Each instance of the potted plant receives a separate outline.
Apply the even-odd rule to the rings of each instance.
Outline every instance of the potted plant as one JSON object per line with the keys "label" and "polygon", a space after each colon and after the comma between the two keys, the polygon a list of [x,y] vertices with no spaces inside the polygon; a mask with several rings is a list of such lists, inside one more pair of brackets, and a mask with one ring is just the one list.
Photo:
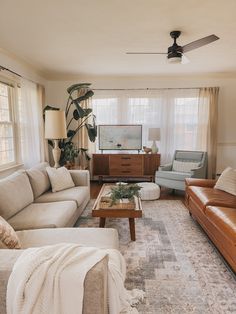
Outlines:
{"label": "potted plant", "polygon": [[74,167],[75,162],[75,158],[78,157],[78,149],[73,142],[68,142],[64,147],[62,153],[62,155],[64,159],[62,162],[64,164],[65,164],[68,169],[70,169]]}
{"label": "potted plant", "polygon": [[[61,149],[61,153],[60,164],[63,165],[67,162],[66,158],[65,153],[67,156],[71,154],[74,155],[73,159],[79,155],[75,156],[76,153],[74,148],[73,147],[73,140],[75,136],[82,128],[86,128],[87,134],[91,142],[95,142],[97,135],[97,129],[95,116],[92,112],[92,108],[83,109],[81,105],[80,106],[81,101],[87,100],[95,94],[90,88],[91,83],[82,83],[80,84],[74,84],[67,88],[68,98],[65,109],[66,118],[67,122],[67,139],[59,140],[59,146]],[[78,148],[77,153],[82,153],[85,157],[88,161],[90,158],[87,153],[87,149],[83,148]],[[44,114],[46,110],[59,110],[59,108],[50,106],[46,106],[44,109]],[[78,97],[77,96],[82,89],[85,90],[84,94]],[[51,140],[47,141],[53,148],[53,144]]]}
{"label": "potted plant", "polygon": [[109,198],[111,199],[111,206],[118,203],[126,203],[130,202],[134,203],[134,199],[135,195],[137,197],[139,196],[139,192],[141,188],[141,187],[136,184],[126,184],[120,183],[115,186],[111,188],[111,190],[109,194]]}

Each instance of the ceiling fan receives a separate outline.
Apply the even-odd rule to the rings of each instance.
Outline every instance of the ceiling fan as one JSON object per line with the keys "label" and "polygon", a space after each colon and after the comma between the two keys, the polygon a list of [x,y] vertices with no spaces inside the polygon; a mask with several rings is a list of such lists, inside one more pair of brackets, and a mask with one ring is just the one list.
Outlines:
{"label": "ceiling fan", "polygon": [[213,34],[208,36],[192,42],[183,46],[179,46],[176,42],[177,38],[181,35],[181,31],[173,31],[169,33],[171,37],[174,41],[173,45],[168,48],[168,52],[167,53],[163,52],[126,52],[126,54],[156,54],[167,55],[167,58],[170,63],[180,63],[184,64],[189,62],[188,58],[184,55],[185,53],[190,51],[196,49],[213,42],[219,39],[219,37]]}

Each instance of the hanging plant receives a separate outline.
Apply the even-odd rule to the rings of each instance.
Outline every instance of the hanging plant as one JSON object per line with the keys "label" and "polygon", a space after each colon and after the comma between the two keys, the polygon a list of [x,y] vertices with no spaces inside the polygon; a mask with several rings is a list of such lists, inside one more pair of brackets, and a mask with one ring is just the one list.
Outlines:
{"label": "hanging plant", "polygon": [[[91,142],[95,142],[97,135],[96,117],[93,113],[91,108],[83,109],[80,103],[88,99],[94,95],[94,92],[90,88],[91,83],[82,83],[80,84],[74,84],[67,88],[67,93],[69,94],[65,109],[65,112],[67,124],[67,139],[59,140],[59,146],[61,149],[61,153],[60,164],[63,165],[67,162],[66,158],[72,154],[75,158],[80,153],[84,154],[86,160],[91,160],[87,152],[87,149],[79,147],[75,154],[75,148],[73,142],[75,136],[82,128],[86,128],[87,134]],[[46,110],[60,110],[60,108],[49,106],[44,107],[44,117]],[[85,89],[85,93],[78,97],[73,97],[78,94],[81,89]],[[73,129],[73,122],[77,121],[77,126]],[[48,140],[49,145],[53,146],[53,142],[50,140]]]}

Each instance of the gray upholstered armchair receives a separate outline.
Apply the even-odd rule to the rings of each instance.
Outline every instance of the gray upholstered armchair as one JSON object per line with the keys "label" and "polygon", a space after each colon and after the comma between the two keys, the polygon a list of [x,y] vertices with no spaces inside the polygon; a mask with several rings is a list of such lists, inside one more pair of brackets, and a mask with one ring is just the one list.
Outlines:
{"label": "gray upholstered armchair", "polygon": [[178,190],[185,190],[185,178],[191,178],[189,177],[198,178],[206,178],[207,172],[207,153],[200,151],[190,151],[176,150],[174,155],[173,162],[164,166],[159,167],[159,169],[156,173],[155,178],[155,182],[160,186]]}

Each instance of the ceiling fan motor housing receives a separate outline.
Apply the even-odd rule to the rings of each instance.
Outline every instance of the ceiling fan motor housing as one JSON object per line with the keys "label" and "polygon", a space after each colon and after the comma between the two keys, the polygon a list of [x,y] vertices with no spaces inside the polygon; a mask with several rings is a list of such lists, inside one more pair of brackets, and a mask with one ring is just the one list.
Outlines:
{"label": "ceiling fan motor housing", "polygon": [[181,59],[182,57],[182,47],[177,45],[178,44],[174,44],[168,48],[168,53],[167,57],[168,59],[177,58]]}

